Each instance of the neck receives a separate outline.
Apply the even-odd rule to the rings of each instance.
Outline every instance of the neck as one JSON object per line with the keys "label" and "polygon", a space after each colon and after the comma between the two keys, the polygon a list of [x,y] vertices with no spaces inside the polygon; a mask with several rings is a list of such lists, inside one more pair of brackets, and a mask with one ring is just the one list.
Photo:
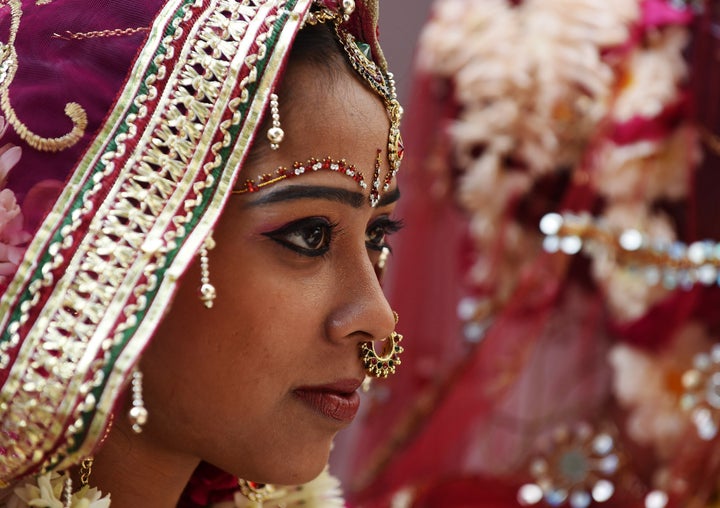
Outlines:
{"label": "neck", "polygon": [[116,422],[99,452],[95,457],[89,482],[91,487],[96,487],[105,494],[111,494],[111,508],[175,508],[181,495],[199,461],[197,457],[191,456],[163,447],[161,438],[144,433],[135,434],[121,416]]}

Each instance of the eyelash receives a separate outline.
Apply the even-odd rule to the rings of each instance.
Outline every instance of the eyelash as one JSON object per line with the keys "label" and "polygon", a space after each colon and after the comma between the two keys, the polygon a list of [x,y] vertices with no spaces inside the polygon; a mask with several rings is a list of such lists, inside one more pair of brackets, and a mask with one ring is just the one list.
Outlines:
{"label": "eyelash", "polygon": [[[321,217],[311,217],[298,220],[285,225],[278,229],[264,234],[282,246],[306,257],[317,257],[325,255],[330,249],[333,237],[339,232],[339,225]],[[389,248],[386,242],[386,237],[400,230],[403,226],[402,221],[393,220],[386,216],[379,218],[369,226],[366,232],[366,247],[374,251],[380,251],[384,248]],[[304,247],[289,239],[293,237],[309,246],[309,241],[313,241],[311,235],[321,234],[319,238],[314,240],[319,244],[314,247]],[[381,237],[381,242],[369,240],[369,234],[380,227]]]}
{"label": "eyelash", "polygon": [[[321,217],[311,217],[298,220],[290,223],[276,230],[264,234],[281,245],[299,254],[309,257],[318,257],[326,254],[329,250],[333,235],[337,233],[338,229],[338,224]],[[300,246],[288,239],[293,235],[299,236],[301,240],[307,242],[307,237],[302,234],[307,233],[312,234],[318,232],[319,229],[322,234],[323,247],[308,248]]]}
{"label": "eyelash", "polygon": [[382,251],[384,247],[392,251],[386,240],[387,237],[401,230],[405,224],[400,220],[394,220],[387,216],[381,216],[369,226],[366,232],[366,237],[376,228],[381,228],[382,234],[382,243],[372,243],[366,240],[366,244],[369,249],[377,251]]}

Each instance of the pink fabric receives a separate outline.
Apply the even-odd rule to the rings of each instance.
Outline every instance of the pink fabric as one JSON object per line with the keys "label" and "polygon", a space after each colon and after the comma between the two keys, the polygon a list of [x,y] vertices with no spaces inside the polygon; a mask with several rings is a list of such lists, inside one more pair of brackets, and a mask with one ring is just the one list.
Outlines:
{"label": "pink fabric", "polygon": [[[36,5],[35,0],[24,0],[20,29],[15,43],[19,63],[16,75],[10,89],[10,101],[18,117],[33,132],[45,137],[61,136],[71,130],[72,125],[64,112],[65,104],[77,101],[88,113],[88,127],[82,140],[73,147],[58,153],[41,152],[28,148],[10,128],[6,140],[23,148],[22,166],[11,173],[8,183],[21,200],[34,184],[46,180],[65,180],[96,131],[113,103],[136,53],[146,36],[146,31],[126,36],[100,37],[81,40],[68,40],[52,35],[59,34],[66,37],[65,31],[80,32],[148,27],[161,4],[158,0],[131,3],[111,0],[89,2],[78,0],[60,0],[44,5]],[[9,8],[4,6],[0,23],[0,34],[7,34],[9,29]]]}

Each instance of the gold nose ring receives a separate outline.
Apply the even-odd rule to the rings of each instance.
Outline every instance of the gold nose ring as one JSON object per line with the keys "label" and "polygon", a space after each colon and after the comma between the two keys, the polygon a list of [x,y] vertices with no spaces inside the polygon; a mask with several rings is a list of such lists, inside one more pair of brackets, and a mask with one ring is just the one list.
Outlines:
{"label": "gold nose ring", "polygon": [[[400,355],[404,350],[400,343],[404,337],[400,334],[394,331],[390,335],[383,340],[384,345],[380,355],[375,350],[374,341],[368,341],[360,343],[360,357],[367,374],[372,377],[385,378],[389,375],[396,373],[396,367],[401,364]],[[399,319],[397,312],[393,311],[396,325]]]}

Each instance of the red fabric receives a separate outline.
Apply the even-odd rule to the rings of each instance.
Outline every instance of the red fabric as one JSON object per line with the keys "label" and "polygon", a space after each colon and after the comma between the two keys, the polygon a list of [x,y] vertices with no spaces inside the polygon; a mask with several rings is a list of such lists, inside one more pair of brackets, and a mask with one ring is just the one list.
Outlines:
{"label": "red fabric", "polygon": [[202,462],[195,471],[182,496],[178,504],[178,508],[195,508],[204,507],[214,503],[232,500],[235,492],[239,489],[237,478],[206,462]]}
{"label": "red fabric", "polygon": [[[474,347],[462,343],[462,325],[455,311],[460,297],[474,293],[464,275],[474,253],[467,239],[468,218],[455,206],[456,172],[446,127],[459,112],[452,99],[452,83],[421,74],[414,82],[414,92],[403,125],[408,155],[401,171],[403,198],[398,211],[408,225],[394,248],[396,256],[387,287],[392,305],[400,312],[399,330],[405,334],[406,350],[399,373],[384,384],[384,400],[377,400],[356,434],[356,461],[344,476],[348,497],[356,508],[389,508],[394,494],[413,492],[412,508],[477,507],[515,507],[518,487],[529,480],[528,461],[534,438],[561,422],[610,420],[621,429],[627,415],[612,397],[607,350],[620,340],[655,355],[667,348],[672,335],[690,320],[700,320],[716,333],[720,328],[719,288],[696,287],[691,291],[678,290],[649,310],[640,320],[613,324],[605,310],[602,295],[587,274],[588,265],[579,257],[567,262],[542,254],[523,270],[521,281],[506,306],[499,311],[482,343]],[[695,30],[691,90],[654,119],[633,118],[623,124],[601,124],[580,166],[590,174],[597,165],[595,146],[597,139],[622,144],[663,138],[682,121],[695,115],[710,133],[720,132],[718,40],[710,31],[720,18],[720,9],[710,4]],[[685,241],[720,237],[718,192],[720,155],[709,153],[697,175],[690,201],[670,210]],[[699,502],[707,498],[720,470],[719,444],[700,441],[694,428],[688,430],[679,453],[667,461],[669,468],[690,481],[671,493],[670,506],[687,506],[690,497]],[[621,432],[620,439],[636,476],[618,490],[608,506],[642,508],[657,458],[650,449],[634,444]],[[624,53],[640,42],[644,31],[691,22],[693,14],[658,0],[642,2],[642,16],[627,46],[614,49],[613,57]],[[597,211],[605,204],[593,188],[566,181],[547,210]]]}

